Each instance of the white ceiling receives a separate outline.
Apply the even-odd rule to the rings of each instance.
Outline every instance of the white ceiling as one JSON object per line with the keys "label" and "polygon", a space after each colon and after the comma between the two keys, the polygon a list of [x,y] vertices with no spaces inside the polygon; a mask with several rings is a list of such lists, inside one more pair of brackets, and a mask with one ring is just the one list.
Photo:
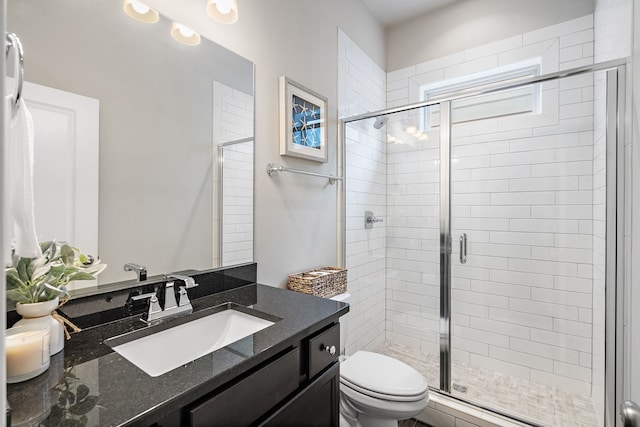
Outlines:
{"label": "white ceiling", "polygon": [[460,0],[362,0],[376,18],[382,25],[386,26],[402,22],[436,9],[453,3]]}

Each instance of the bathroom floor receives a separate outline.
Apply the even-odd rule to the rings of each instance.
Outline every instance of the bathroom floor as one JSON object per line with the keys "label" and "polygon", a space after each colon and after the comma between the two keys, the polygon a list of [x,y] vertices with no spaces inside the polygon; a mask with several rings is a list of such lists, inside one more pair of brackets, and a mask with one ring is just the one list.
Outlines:
{"label": "bathroom floor", "polygon": [[408,420],[403,420],[399,421],[398,426],[399,427],[429,427],[428,425],[414,419],[406,419]]}
{"label": "bathroom floor", "polygon": [[[482,402],[492,402],[493,406],[545,424],[561,427],[597,427],[598,423],[594,409],[589,398],[570,394],[552,387],[534,383],[485,369],[453,361],[452,368],[454,395],[464,396],[472,400]],[[430,384],[437,384],[439,380],[439,365],[437,356],[422,353],[417,349],[399,344],[383,343],[375,351],[403,361],[425,375]]]}

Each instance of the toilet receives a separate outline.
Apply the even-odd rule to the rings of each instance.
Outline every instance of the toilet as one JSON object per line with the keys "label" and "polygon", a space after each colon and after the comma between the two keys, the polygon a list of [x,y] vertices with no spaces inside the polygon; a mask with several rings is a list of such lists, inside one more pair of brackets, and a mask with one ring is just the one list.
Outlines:
{"label": "toilet", "polygon": [[[384,355],[366,351],[358,351],[349,357],[341,356],[340,373],[340,427],[398,427],[398,421],[416,416],[426,408],[428,401],[428,384],[426,378],[412,367],[396,359]],[[347,330],[347,321],[344,316],[340,319],[341,327],[341,351],[344,355]],[[346,293],[330,298],[337,301],[349,302],[350,294]]]}

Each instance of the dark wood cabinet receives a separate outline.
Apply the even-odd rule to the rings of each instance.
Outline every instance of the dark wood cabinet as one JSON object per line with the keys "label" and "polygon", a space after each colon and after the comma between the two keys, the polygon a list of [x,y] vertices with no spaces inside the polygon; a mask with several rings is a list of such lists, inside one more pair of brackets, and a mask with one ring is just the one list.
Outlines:
{"label": "dark wood cabinet", "polygon": [[285,404],[282,408],[260,425],[267,427],[323,427],[339,425],[339,363],[334,363],[333,365],[293,398]]}
{"label": "dark wood cabinet", "polygon": [[339,355],[340,325],[336,323],[316,331],[298,342],[295,345],[227,384],[157,422],[153,427],[162,427],[267,426],[271,427],[288,426],[297,427],[302,426],[335,427],[339,426]]}
{"label": "dark wood cabinet", "polygon": [[208,427],[247,426],[254,423],[267,412],[277,405],[298,388],[299,382],[298,370],[300,353],[298,348],[296,347],[250,375],[236,382],[231,386],[209,398],[189,410],[189,425],[196,427]]}
{"label": "dark wood cabinet", "polygon": [[321,332],[305,341],[308,351],[308,374],[309,378],[313,378],[320,372],[328,366],[338,360],[340,349],[340,328],[338,324]]}

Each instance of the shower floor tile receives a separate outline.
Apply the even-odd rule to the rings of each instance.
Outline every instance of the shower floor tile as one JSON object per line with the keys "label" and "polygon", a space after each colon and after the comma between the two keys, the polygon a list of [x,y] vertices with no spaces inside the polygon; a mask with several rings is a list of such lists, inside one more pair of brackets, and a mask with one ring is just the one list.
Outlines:
{"label": "shower floor tile", "polygon": [[[453,360],[452,365],[453,394],[467,398],[472,401],[483,402],[494,408],[548,425],[560,427],[598,427],[597,418],[590,397],[570,394],[556,388],[539,384],[486,369],[473,366]],[[424,353],[412,347],[384,342],[375,351],[398,359],[413,367],[424,375],[431,384],[439,384],[439,361],[437,356]]]}

